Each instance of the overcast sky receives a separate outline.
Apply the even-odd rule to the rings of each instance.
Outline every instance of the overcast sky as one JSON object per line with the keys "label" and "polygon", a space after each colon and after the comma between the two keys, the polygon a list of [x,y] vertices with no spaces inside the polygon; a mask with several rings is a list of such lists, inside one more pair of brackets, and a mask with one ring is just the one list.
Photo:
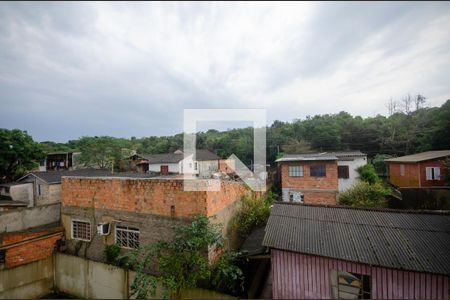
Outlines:
{"label": "overcast sky", "polygon": [[0,128],[17,128],[28,131],[37,141],[51,140],[64,142],[85,135],[110,135],[119,137],[169,135],[182,131],[183,108],[266,108],[269,123],[276,119],[286,121],[315,114],[334,113],[344,110],[356,115],[371,116],[387,113],[386,103],[390,98],[399,99],[409,93],[426,95],[429,106],[438,106],[450,98],[450,3],[407,3],[222,3],[1,3],[0,10]]}

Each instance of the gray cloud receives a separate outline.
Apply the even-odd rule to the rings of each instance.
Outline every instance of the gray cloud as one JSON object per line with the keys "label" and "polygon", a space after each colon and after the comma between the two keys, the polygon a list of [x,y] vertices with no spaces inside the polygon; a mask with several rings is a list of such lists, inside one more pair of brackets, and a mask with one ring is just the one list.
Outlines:
{"label": "gray cloud", "polygon": [[390,97],[399,98],[408,93],[424,93],[431,105],[439,105],[449,98],[448,73],[450,66],[450,5],[446,3],[292,3],[273,4],[259,3],[169,3],[70,3],[1,3],[0,11],[0,127],[25,129],[37,139],[64,141],[86,135],[142,136],[174,134],[182,130],[183,108],[268,108],[268,121],[276,119],[289,120],[312,114],[346,111],[367,116],[386,112],[385,104]]}

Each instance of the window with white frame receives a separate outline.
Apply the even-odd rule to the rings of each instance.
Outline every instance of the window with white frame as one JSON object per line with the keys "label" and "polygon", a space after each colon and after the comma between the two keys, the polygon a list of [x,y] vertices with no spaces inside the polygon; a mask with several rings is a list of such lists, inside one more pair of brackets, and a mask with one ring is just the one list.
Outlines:
{"label": "window with white frame", "polygon": [[400,176],[405,176],[405,165],[401,164],[400,167]]}
{"label": "window with white frame", "polygon": [[138,248],[140,244],[139,239],[140,233],[139,229],[130,227],[122,226],[116,226],[116,243],[118,243],[121,247],[126,248]]}
{"label": "window with white frame", "polygon": [[92,236],[91,231],[91,225],[89,221],[73,220],[72,221],[72,238],[75,239],[87,241],[90,241]]}
{"label": "window with white frame", "polygon": [[440,180],[440,168],[438,167],[426,167],[426,180]]}
{"label": "window with white frame", "polygon": [[304,173],[304,171],[303,166],[289,166],[289,172],[288,172],[290,177],[302,177]]}

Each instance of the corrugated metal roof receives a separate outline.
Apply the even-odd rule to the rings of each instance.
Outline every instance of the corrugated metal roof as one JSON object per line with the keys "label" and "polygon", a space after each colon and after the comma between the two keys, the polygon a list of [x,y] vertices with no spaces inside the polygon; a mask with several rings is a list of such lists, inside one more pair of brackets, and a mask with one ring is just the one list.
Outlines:
{"label": "corrugated metal roof", "polygon": [[336,151],[332,152],[310,153],[287,154],[283,155],[283,157],[276,160],[276,162],[293,161],[303,161],[326,160],[337,160],[345,158],[358,157],[364,157],[367,155],[359,151]]}
{"label": "corrugated metal roof", "polygon": [[384,161],[391,162],[418,162],[450,156],[450,150],[442,150],[440,151],[430,151],[404,156],[399,157],[395,158],[387,159]]}
{"label": "corrugated metal roof", "polygon": [[266,228],[266,232],[263,242],[263,246],[296,252],[321,256],[373,265],[415,271],[450,275],[450,214],[423,213],[387,210],[383,211],[336,207],[328,207],[278,203],[273,206]]}

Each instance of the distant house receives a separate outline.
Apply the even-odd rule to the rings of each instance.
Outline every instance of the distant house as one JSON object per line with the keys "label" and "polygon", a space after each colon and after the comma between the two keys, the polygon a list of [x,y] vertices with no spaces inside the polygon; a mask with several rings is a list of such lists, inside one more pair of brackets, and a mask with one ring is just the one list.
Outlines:
{"label": "distant house", "polygon": [[445,185],[445,181],[444,179],[448,171],[445,165],[445,160],[450,157],[450,150],[444,150],[440,151],[431,151],[425,152],[389,159],[385,160],[388,164],[390,182],[394,185],[401,188],[441,187]]}
{"label": "distant house", "polygon": [[346,152],[331,152],[315,153],[293,154],[286,154],[281,158],[275,161],[279,163],[281,175],[282,195],[283,201],[290,201],[304,203],[336,204],[337,197],[338,193],[352,186],[356,181],[358,175],[356,169],[360,166],[365,165],[367,161],[366,155],[358,151],[348,151]]}
{"label": "distant house", "polygon": [[450,215],[387,210],[381,211],[349,208],[302,205],[287,203],[277,203],[272,209],[266,228],[263,246],[271,248],[272,296],[276,299],[449,299],[450,256]]}
{"label": "distant house", "polygon": [[77,162],[77,159],[82,152],[53,152],[47,154],[45,159],[40,163],[39,171],[67,170],[72,170],[77,168],[80,166]]}
{"label": "distant house", "polygon": [[130,162],[132,166],[135,166],[135,170],[142,172],[156,172],[163,175],[170,174],[183,174],[199,176],[203,178],[210,177],[212,173],[217,172],[219,168],[219,157],[215,154],[208,150],[200,150],[196,150],[195,159],[193,154],[186,155],[180,150],[167,154],[155,154],[149,155],[141,154],[137,154],[130,157]]}

